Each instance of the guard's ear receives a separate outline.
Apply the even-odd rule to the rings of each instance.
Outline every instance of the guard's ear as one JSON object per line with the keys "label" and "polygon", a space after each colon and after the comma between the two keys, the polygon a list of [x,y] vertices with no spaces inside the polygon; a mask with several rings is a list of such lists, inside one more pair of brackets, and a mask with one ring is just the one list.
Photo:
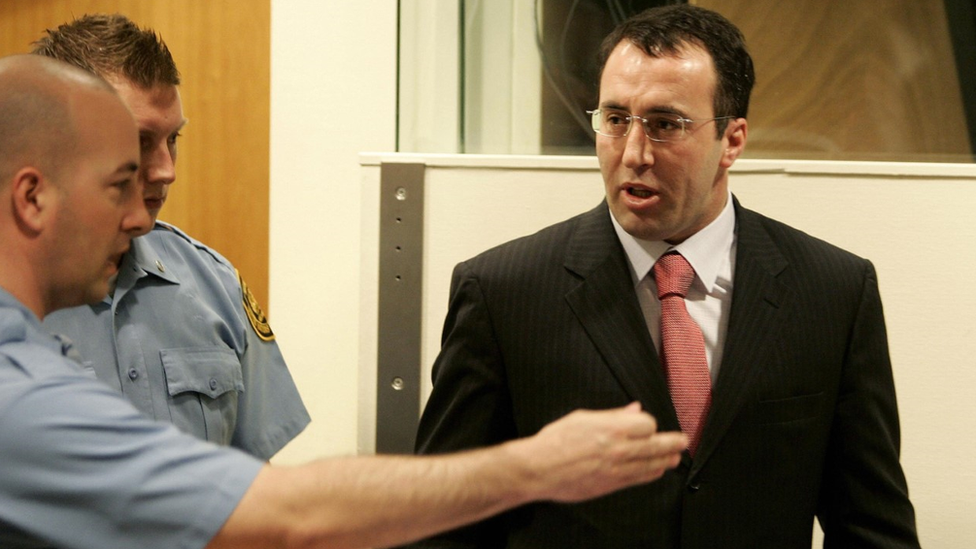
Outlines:
{"label": "guard's ear", "polygon": [[55,191],[53,184],[39,169],[30,166],[21,168],[10,181],[13,213],[19,227],[36,234],[40,232],[44,224],[45,216],[52,204],[51,194]]}
{"label": "guard's ear", "polygon": [[737,118],[730,121],[723,138],[726,142],[726,147],[723,153],[721,164],[726,169],[731,167],[744,150],[747,139],[747,120],[744,118]]}

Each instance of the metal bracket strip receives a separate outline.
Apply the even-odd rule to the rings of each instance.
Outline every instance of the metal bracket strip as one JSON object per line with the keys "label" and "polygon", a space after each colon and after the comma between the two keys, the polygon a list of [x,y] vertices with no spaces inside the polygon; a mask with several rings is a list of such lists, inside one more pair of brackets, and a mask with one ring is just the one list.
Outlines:
{"label": "metal bracket strip", "polygon": [[420,411],[420,396],[424,201],[424,185],[425,165],[410,163],[382,163],[380,167],[380,226],[377,381],[376,453],[412,453]]}

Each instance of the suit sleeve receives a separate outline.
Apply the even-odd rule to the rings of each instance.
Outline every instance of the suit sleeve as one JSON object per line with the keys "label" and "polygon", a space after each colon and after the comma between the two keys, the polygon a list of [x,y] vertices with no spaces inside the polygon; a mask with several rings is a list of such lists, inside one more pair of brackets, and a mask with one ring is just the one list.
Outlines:
{"label": "suit sleeve", "polygon": [[[517,437],[502,358],[495,338],[490,311],[478,278],[469,271],[464,263],[455,268],[452,279],[450,303],[442,335],[442,349],[433,366],[433,389],[421,418],[415,448],[418,454],[438,454],[493,445]],[[505,546],[504,528],[500,522],[508,520],[506,514],[486,521],[423,541],[411,546],[417,548],[500,548]]]}
{"label": "suit sleeve", "polygon": [[900,432],[894,385],[882,308],[875,271],[871,263],[866,264],[859,307],[849,340],[825,465],[818,514],[825,536],[824,547],[828,549],[845,548],[918,548],[914,512],[908,497],[906,480],[899,462]]}

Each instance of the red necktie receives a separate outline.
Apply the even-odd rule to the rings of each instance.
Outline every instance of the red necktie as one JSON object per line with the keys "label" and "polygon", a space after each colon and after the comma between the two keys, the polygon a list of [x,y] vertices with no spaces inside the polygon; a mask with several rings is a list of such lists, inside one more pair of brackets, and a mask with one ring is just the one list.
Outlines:
{"label": "red necktie", "polygon": [[655,264],[653,269],[661,305],[662,360],[667,377],[670,391],[682,431],[689,436],[689,452],[693,455],[698,445],[711,400],[711,385],[703,338],[700,328],[688,314],[684,299],[695,275],[693,268],[681,254],[675,252],[663,255]]}

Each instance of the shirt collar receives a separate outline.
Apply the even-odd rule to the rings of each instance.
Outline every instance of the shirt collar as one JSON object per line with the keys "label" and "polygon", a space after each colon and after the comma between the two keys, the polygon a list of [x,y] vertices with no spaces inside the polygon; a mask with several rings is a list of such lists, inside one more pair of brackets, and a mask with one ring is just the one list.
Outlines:
{"label": "shirt collar", "polygon": [[[116,298],[120,298],[137,284],[140,279],[150,275],[174,284],[179,284],[179,279],[173,271],[163,261],[158,249],[149,238],[149,234],[133,239],[130,244],[130,248],[123,256],[118,274],[110,291],[103,300],[103,303],[111,304]],[[157,223],[153,230],[160,230],[161,226]]]}
{"label": "shirt collar", "polygon": [[[15,297],[0,286],[0,344],[27,341],[34,345],[43,347],[68,358],[79,364],[82,360],[72,342],[66,337],[56,334],[51,334],[44,328],[36,315]],[[25,322],[10,321],[8,315],[15,315],[19,313],[23,318]],[[24,364],[20,368],[29,370],[34,365],[30,364]]]}
{"label": "shirt collar", "polygon": [[[0,316],[15,315],[21,315],[25,323],[11,322],[7,320],[0,322],[0,343],[3,343],[26,340],[30,333],[45,334],[37,315],[5,289],[0,286]],[[41,341],[41,343],[54,350],[55,346],[51,341]]]}
{"label": "shirt collar", "polygon": [[0,286],[0,308],[8,308],[18,310],[25,318],[27,322],[39,328],[40,326],[40,321],[37,317],[36,314],[5,289]]}
{"label": "shirt collar", "polygon": [[[147,236],[132,239],[130,249],[123,261],[124,266],[135,272],[137,276],[152,275],[173,283],[179,283],[179,280],[174,272],[168,268],[161,255]],[[154,230],[160,230],[158,223]]]}
{"label": "shirt collar", "polygon": [[694,268],[697,277],[704,285],[707,292],[711,293],[718,278],[723,263],[728,257],[728,252],[733,243],[735,223],[735,213],[730,192],[726,204],[719,216],[704,228],[682,242],[674,246],[663,241],[651,241],[638,239],[622,228],[611,213],[611,220],[623,248],[628,258],[635,287],[649,272],[659,257],[673,250],[682,254]]}

